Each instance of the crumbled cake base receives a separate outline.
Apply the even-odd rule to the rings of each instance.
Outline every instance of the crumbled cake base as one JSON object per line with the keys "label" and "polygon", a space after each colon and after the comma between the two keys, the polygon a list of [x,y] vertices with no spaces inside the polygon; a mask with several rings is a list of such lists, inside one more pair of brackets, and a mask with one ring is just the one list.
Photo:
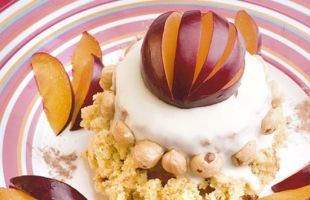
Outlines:
{"label": "crumbled cake base", "polygon": [[82,114],[81,112],[82,117],[81,126],[85,128],[86,129],[91,130],[97,132],[101,130],[109,129],[111,119],[106,117],[102,115],[101,109],[101,105],[103,101],[104,96],[103,93],[98,93],[100,94],[94,95],[93,99],[94,101],[92,106],[89,106],[82,109]]}
{"label": "crumbled cake base", "polygon": [[282,119],[278,121],[280,121],[277,128],[272,134],[274,135],[273,138],[273,142],[272,147],[263,149],[258,152],[257,153],[254,159],[249,165],[253,174],[257,175],[262,185],[266,185],[267,184],[275,178],[276,174],[279,170],[280,168],[279,163],[279,159],[277,156],[277,149],[283,146],[285,146],[287,139],[287,130],[286,119],[282,114]]}
{"label": "crumbled cake base", "polygon": [[264,185],[268,183],[274,179],[276,174],[279,169],[279,160],[276,154],[276,151],[272,148],[267,148],[258,152],[253,162],[250,163],[250,166],[253,173],[259,177],[260,182]]}
{"label": "crumbled cake base", "polygon": [[[81,125],[85,128],[96,132],[83,156],[95,174],[94,178],[95,188],[98,193],[109,196],[109,199],[141,199],[150,200],[161,199],[166,200],[193,199],[198,200],[207,199],[205,200],[218,199],[222,200],[229,199],[246,199],[249,197],[256,199],[255,193],[249,184],[242,180],[234,179],[224,175],[219,175],[206,180],[200,183],[195,183],[183,177],[172,178],[168,180],[167,184],[163,185],[159,179],[147,179],[147,170],[138,169],[130,153],[130,148],[123,147],[116,142],[109,130],[113,116],[109,115],[105,115],[106,111],[101,106],[108,91],[105,91],[94,96],[94,101],[93,105],[87,107],[82,110],[82,120]],[[285,126],[283,121],[282,128],[275,134],[273,147],[261,150],[253,161],[249,165],[253,173],[257,175],[263,185],[271,181],[279,169],[279,160],[276,154],[276,150],[285,140],[286,136]]]}

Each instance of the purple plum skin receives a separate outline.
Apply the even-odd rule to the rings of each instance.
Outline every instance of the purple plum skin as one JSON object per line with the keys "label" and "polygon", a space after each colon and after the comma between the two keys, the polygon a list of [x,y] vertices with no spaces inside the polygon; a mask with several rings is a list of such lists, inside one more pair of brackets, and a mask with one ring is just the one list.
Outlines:
{"label": "purple plum skin", "polygon": [[14,188],[19,189],[23,191],[33,197],[37,199],[48,200],[87,200],[87,198],[85,197],[79,192],[75,189],[69,185],[63,182],[53,179],[40,176],[30,175],[23,175],[25,176],[21,176],[15,177],[10,179],[10,181],[13,185]]}
{"label": "purple plum skin", "polygon": [[[234,76],[238,71],[239,71],[240,67],[244,67],[245,63],[244,59],[240,59],[240,58],[245,57],[245,49],[241,40],[241,37],[236,28],[233,26],[237,32],[237,35],[235,41],[234,46],[229,56],[223,65],[215,75],[211,78],[202,84],[196,91],[191,94],[191,96],[195,96],[199,98],[200,95],[211,95],[215,93],[225,86]],[[219,100],[218,99],[215,103],[219,102]],[[207,102],[205,102],[206,104],[207,106]]]}
{"label": "purple plum skin", "polygon": [[236,92],[240,84],[240,79],[228,88],[223,89],[226,84],[234,77],[239,70],[244,70],[245,60],[245,46],[241,37],[237,30],[237,36],[233,47],[228,57],[218,71],[211,78],[206,81],[206,79],[222,56],[227,45],[229,33],[229,21],[212,12],[213,20],[213,31],[210,48],[206,59],[196,81],[193,83],[198,51],[200,43],[201,25],[201,11],[188,11],[183,14],[181,19],[177,41],[172,89],[170,91],[164,69],[162,53],[162,39],[165,26],[165,22],[172,12],[166,13],[157,18],[150,27],[145,37],[141,50],[142,61],[141,72],[144,83],[152,93],[160,99],[169,104],[182,108],[189,108],[205,106],[221,102],[228,98]]}
{"label": "purple plum skin", "polygon": [[191,87],[194,75],[199,46],[200,41],[201,27],[201,12],[197,10],[192,11],[188,11],[184,13],[181,20],[177,42],[177,46],[176,51],[174,68],[173,87],[172,92],[175,99],[182,102],[188,97]]}
{"label": "purple plum skin", "polygon": [[225,19],[218,15],[214,13],[212,13],[213,17],[213,31],[212,38],[210,46],[207,57],[199,75],[197,79],[193,85],[192,90],[196,90],[203,82],[211,72],[214,67],[222,56],[224,52],[226,45],[228,41],[229,29],[229,25],[226,19]]}
{"label": "purple plum skin", "polygon": [[162,40],[165,24],[165,22],[169,16],[173,12],[169,12],[163,14],[156,19],[151,25],[144,39],[143,44],[141,50],[141,57],[142,61],[141,70],[141,74],[145,84],[153,94],[157,96],[164,101],[173,101],[172,96],[166,78],[162,56]]}
{"label": "purple plum skin", "polygon": [[[102,89],[100,86],[99,81],[100,83],[101,72],[104,67],[104,66],[100,58],[99,58],[94,55],[92,55],[94,59],[94,66],[92,75],[91,82],[88,88],[88,91],[81,108],[91,105],[93,102],[93,95],[95,95],[97,93],[102,91]],[[77,130],[81,128],[80,123],[82,119],[81,116],[81,110],[80,110],[73,125],[70,129],[71,130]]]}
{"label": "purple plum skin", "polygon": [[279,192],[287,190],[295,189],[306,186],[306,185],[310,185],[310,162],[308,165],[294,174],[280,182],[271,187],[274,192]]}

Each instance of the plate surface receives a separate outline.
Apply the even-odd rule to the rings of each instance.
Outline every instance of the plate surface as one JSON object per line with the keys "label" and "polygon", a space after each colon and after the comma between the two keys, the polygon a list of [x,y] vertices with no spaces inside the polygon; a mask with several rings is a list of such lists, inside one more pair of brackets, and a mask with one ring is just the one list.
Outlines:
{"label": "plate surface", "polygon": [[[21,1],[4,1],[0,3],[0,119],[0,186],[8,186],[10,177],[25,174],[35,174],[47,176],[56,176],[51,168],[47,166],[42,156],[42,148],[53,147],[65,154],[74,152],[79,156],[88,143],[91,134],[84,130],[72,132],[66,129],[60,136],[56,137],[50,128],[42,109],[42,105],[31,69],[30,62],[31,55],[39,51],[48,52],[57,57],[65,65],[67,72],[71,74],[70,60],[74,46],[78,42],[83,31],[87,31],[96,37],[100,44],[104,55],[103,60],[105,64],[116,63],[121,55],[120,51],[145,32],[153,19],[163,12],[173,10],[183,11],[197,9],[204,11],[212,10],[232,20],[238,10],[244,9],[253,17],[259,26],[262,37],[262,55],[264,59],[277,69],[271,69],[271,74],[285,86],[286,97],[292,102],[298,102],[309,97],[310,93],[310,15],[310,4],[308,0],[285,1],[257,1],[253,0],[241,1],[210,0],[206,1],[197,0],[193,1],[160,1],[128,0],[118,1],[102,0],[90,1],[56,0],[50,1],[44,0],[38,1],[25,0]],[[92,183],[87,167],[80,157],[75,162],[77,169],[72,173],[73,178],[64,180],[71,184],[91,199],[93,199]]]}

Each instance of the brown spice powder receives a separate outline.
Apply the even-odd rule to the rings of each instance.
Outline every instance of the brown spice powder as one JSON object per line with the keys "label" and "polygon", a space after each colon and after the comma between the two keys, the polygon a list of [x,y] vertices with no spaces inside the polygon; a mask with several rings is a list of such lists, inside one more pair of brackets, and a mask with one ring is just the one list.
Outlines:
{"label": "brown spice powder", "polygon": [[42,156],[46,164],[50,167],[49,174],[54,178],[60,179],[62,180],[67,179],[71,179],[72,178],[72,174],[75,170],[77,168],[74,162],[76,161],[77,157],[76,153],[64,154],[63,154],[57,149],[53,147],[46,147],[42,149],[40,149]]}
{"label": "brown spice powder", "polygon": [[310,133],[310,100],[305,100],[300,103],[296,105],[295,110],[297,115],[299,119],[299,123],[297,127],[297,131],[300,131]]}

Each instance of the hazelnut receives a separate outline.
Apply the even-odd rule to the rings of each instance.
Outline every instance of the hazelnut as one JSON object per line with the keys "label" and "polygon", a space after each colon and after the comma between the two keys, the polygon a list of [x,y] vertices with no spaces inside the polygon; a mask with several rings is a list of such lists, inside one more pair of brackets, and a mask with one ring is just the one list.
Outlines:
{"label": "hazelnut", "polygon": [[272,95],[272,107],[274,108],[279,107],[282,102],[283,98],[283,96],[282,91],[279,85],[276,81],[275,82],[274,80],[270,82],[271,91]]}
{"label": "hazelnut", "polygon": [[107,67],[102,70],[100,81],[99,83],[102,89],[107,90],[109,90],[112,86],[112,80],[115,67],[116,66],[110,66],[112,67]]}
{"label": "hazelnut", "polygon": [[110,88],[110,90],[114,92],[115,95],[116,91],[116,76],[115,69],[112,75],[112,84]]}
{"label": "hazelnut", "polygon": [[113,92],[109,91],[104,91],[103,94],[103,99],[101,104],[100,107],[102,115],[107,118],[112,118],[114,114],[114,107],[115,96]]}
{"label": "hazelnut", "polygon": [[221,156],[219,154],[211,152],[209,152],[205,154],[201,154],[194,156],[191,160],[190,165],[192,172],[193,172],[199,176],[205,178],[211,177],[219,173],[223,165],[223,160]]}
{"label": "hazelnut", "polygon": [[266,115],[263,119],[261,125],[262,134],[270,134],[274,132],[277,128],[280,123],[284,121],[281,108],[277,107],[279,108],[272,108]]}
{"label": "hazelnut", "polygon": [[253,139],[252,141],[250,141],[236,153],[234,155],[233,154],[231,158],[235,166],[237,166],[246,165],[250,163],[256,154],[256,143]]}
{"label": "hazelnut", "polygon": [[185,155],[177,151],[173,150],[170,151],[166,153],[165,153],[162,159],[162,165],[163,167],[166,171],[176,175],[180,175],[184,174],[187,170],[187,161]]}
{"label": "hazelnut", "polygon": [[112,134],[117,143],[118,143],[127,147],[131,146],[133,145],[135,140],[134,136],[132,132],[128,127],[126,124],[121,121],[117,121],[113,129],[112,130]]}
{"label": "hazelnut", "polygon": [[164,149],[159,145],[153,142],[147,140],[143,140],[136,143],[132,150],[132,153],[134,161],[135,161],[139,168],[148,169],[154,167],[158,162],[162,156],[164,152]]}

